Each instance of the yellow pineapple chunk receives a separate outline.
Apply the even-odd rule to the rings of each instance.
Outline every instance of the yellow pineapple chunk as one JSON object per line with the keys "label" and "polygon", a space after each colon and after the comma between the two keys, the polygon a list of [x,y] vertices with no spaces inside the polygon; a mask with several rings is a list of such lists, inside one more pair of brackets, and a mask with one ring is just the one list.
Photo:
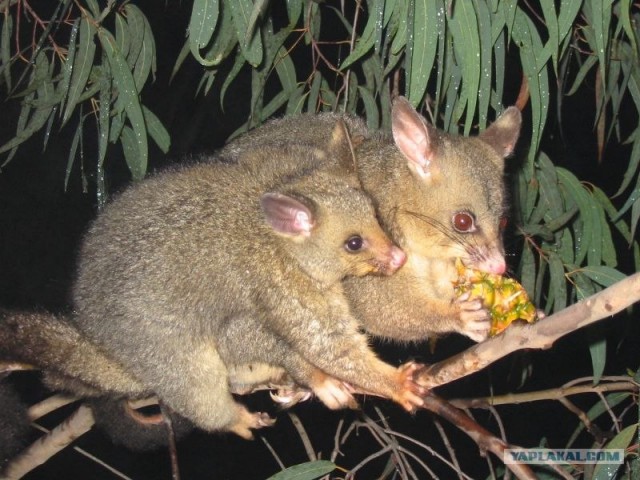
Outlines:
{"label": "yellow pineapple chunk", "polygon": [[455,294],[459,296],[469,292],[469,300],[477,299],[481,300],[484,307],[489,311],[491,318],[491,328],[488,336],[494,336],[500,333],[516,320],[521,319],[531,323],[537,320],[537,312],[523,287],[516,280],[498,275],[479,271],[465,267],[458,258],[455,264],[458,272],[458,278],[454,283]]}

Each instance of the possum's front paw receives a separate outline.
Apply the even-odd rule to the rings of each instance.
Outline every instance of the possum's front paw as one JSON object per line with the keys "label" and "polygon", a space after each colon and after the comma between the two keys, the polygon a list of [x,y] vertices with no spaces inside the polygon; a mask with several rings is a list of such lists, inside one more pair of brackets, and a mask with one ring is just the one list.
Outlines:
{"label": "possum's front paw", "polygon": [[424,402],[423,397],[427,394],[427,389],[417,384],[415,380],[415,374],[424,366],[414,362],[408,362],[398,367],[396,372],[398,384],[400,388],[398,394],[393,399],[409,412],[415,411],[415,409],[423,406]]}
{"label": "possum's front paw", "polygon": [[456,300],[459,310],[459,316],[461,324],[461,329],[459,333],[467,336],[476,342],[480,342],[487,339],[491,328],[491,317],[489,311],[483,307],[482,301],[478,299],[469,300],[469,294],[467,292]]}
{"label": "possum's front paw", "polygon": [[245,439],[250,440],[254,438],[251,430],[272,426],[276,420],[270,417],[267,413],[261,412],[251,412],[244,407],[239,405],[238,412],[238,418],[236,422],[227,429]]}

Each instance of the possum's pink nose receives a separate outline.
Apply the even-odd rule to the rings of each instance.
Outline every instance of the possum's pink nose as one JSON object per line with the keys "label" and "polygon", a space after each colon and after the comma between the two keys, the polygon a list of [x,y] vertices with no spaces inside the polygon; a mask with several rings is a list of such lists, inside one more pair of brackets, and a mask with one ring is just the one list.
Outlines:
{"label": "possum's pink nose", "polygon": [[391,246],[390,258],[391,257],[389,264],[390,268],[389,269],[389,274],[393,273],[403,266],[406,261],[407,257],[403,250],[402,250],[396,246]]}
{"label": "possum's pink nose", "polygon": [[506,271],[506,263],[504,258],[489,258],[480,263],[476,268],[481,271],[485,272],[499,275],[503,275]]}

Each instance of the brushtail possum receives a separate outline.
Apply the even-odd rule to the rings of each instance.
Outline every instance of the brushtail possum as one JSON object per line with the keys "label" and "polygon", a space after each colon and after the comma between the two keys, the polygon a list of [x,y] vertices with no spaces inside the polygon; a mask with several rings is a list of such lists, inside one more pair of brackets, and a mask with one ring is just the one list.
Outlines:
{"label": "brushtail possum", "polygon": [[[411,379],[417,365],[410,363],[397,368],[381,361],[370,349],[356,319],[351,314],[341,281],[348,275],[393,274],[405,263],[406,255],[388,239],[377,222],[372,202],[362,190],[353,163],[353,148],[343,122],[338,121],[321,149],[295,146],[261,146],[242,154],[255,158],[235,164],[202,163],[166,171],[129,188],[106,207],[91,226],[82,244],[73,295],[75,312],[62,324],[78,331],[78,339],[100,353],[82,364],[90,370],[95,359],[108,359],[109,385],[67,366],[64,356],[57,365],[41,365],[28,346],[24,346],[20,360],[62,373],[52,379],[82,391],[89,394],[92,386],[130,398],[153,392],[172,409],[207,431],[230,431],[249,439],[253,430],[273,423],[266,414],[250,412],[231,397],[228,384],[262,382],[287,373],[297,384],[306,386],[331,408],[354,405],[350,387],[394,400],[410,411],[422,403],[423,390]],[[37,332],[23,332],[23,338],[37,343]],[[6,325],[0,328],[0,341],[9,336]],[[0,349],[10,360],[14,346]]]}
{"label": "brushtail possum", "polygon": [[275,120],[232,142],[223,149],[222,155],[240,162],[252,161],[253,157],[242,155],[256,140],[265,145],[299,144],[316,149],[325,142],[337,118],[343,118],[354,138],[358,175],[366,192],[373,198],[378,217],[386,232],[407,253],[407,263],[394,276],[345,279],[345,289],[354,315],[368,332],[374,335],[401,341],[420,340],[450,332],[463,334],[475,341],[483,341],[490,329],[489,314],[477,300],[456,299],[452,284],[456,277],[455,260],[459,257],[465,266],[492,273],[503,274],[506,268],[501,236],[506,214],[503,174],[505,158],[513,152],[520,131],[521,113],[511,106],[491,125],[476,137],[465,137],[446,134],[430,124],[401,96],[392,103],[392,138],[370,133],[360,118],[333,114],[305,115]]}

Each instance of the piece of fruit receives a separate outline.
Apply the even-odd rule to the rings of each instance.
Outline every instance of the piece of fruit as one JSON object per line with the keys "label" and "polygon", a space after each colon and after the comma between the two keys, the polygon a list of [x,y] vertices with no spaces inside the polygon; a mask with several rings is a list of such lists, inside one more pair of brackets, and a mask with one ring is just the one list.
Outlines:
{"label": "piece of fruit", "polygon": [[457,296],[469,293],[469,300],[480,299],[483,305],[489,312],[491,317],[491,328],[488,336],[494,336],[500,333],[516,320],[521,319],[531,323],[537,320],[537,311],[523,287],[514,279],[480,271],[465,267],[459,259],[455,262],[459,277],[454,283],[454,289]]}

